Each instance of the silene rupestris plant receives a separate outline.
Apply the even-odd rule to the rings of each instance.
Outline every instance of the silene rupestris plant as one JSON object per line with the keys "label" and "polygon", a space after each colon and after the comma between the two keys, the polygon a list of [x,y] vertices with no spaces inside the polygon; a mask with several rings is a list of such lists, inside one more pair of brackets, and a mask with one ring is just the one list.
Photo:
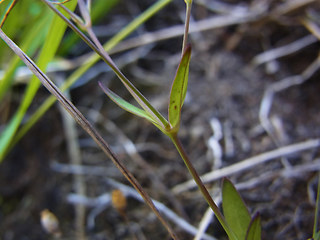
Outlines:
{"label": "silene rupestris plant", "polygon": [[[252,217],[239,194],[231,181],[225,178],[222,182],[222,202],[223,214],[213,200],[192,164],[178,137],[179,130],[181,122],[181,111],[186,95],[188,82],[189,68],[191,57],[191,47],[188,43],[189,20],[191,12],[192,0],[185,0],[186,6],[186,11],[185,30],[183,39],[181,59],[173,81],[169,98],[168,109],[168,120],[157,110],[152,105],[134,85],[129,81],[112,60],[98,40],[91,28],[90,9],[90,4],[85,4],[83,0],[78,0],[78,4],[81,17],[77,16],[62,4],[70,1],[57,1],[41,0],[51,9],[99,55],[111,68],[118,77],[125,87],[136,101],[140,107],[133,105],[122,98],[99,82],[100,86],[109,98],[122,108],[129,112],[150,122],[154,125],[162,132],[169,137],[175,146],[206,201],[215,214],[230,240],[261,240],[261,219],[258,213]],[[101,148],[108,149],[104,152],[112,159],[114,159],[113,153],[109,151],[107,145],[104,141],[81,114],[62,94],[41,70],[7,37],[0,28],[0,37],[6,42],[37,76],[51,92],[54,92],[57,98],[84,129],[91,135]],[[130,173],[120,164],[120,170],[142,195],[147,203],[153,208],[150,198],[145,196],[143,190]],[[70,15],[71,19],[79,25],[80,29],[76,26],[55,7],[53,3],[61,8]],[[175,234],[170,234],[176,240]],[[170,227],[166,229],[171,233]],[[81,30],[86,31],[86,36]]]}
{"label": "silene rupestris plant", "polygon": [[[186,13],[185,28],[182,51],[182,56],[173,81],[170,94],[168,108],[168,120],[158,111],[151,104],[122,73],[116,72],[121,81],[135,100],[139,104],[141,108],[135,106],[123,99],[99,82],[100,86],[109,98],[122,108],[135,115],[143,118],[155,125],[159,130],[169,137],[175,146],[189,171],[207,202],[215,214],[220,223],[226,232],[230,240],[257,240],[261,239],[261,222],[259,213],[252,217],[239,194],[233,185],[228,179],[224,179],[222,183],[222,199],[223,215],[211,197],[192,164],[179,139],[178,134],[181,121],[181,110],[186,96],[188,81],[189,68],[191,57],[191,47],[187,42],[190,14],[191,12],[192,0],[185,0],[186,6]],[[109,65],[113,65],[112,61]]]}

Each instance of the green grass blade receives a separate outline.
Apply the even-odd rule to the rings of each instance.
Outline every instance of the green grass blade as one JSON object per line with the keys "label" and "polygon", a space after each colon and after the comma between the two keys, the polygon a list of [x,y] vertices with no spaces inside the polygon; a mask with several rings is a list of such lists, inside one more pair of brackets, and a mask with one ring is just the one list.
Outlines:
{"label": "green grass blade", "polygon": [[181,116],[181,109],[186,95],[187,89],[188,79],[189,67],[191,56],[191,47],[187,46],[185,51],[182,57],[176,73],[176,75],[171,89],[169,105],[168,109],[168,113],[169,121],[173,129],[178,129],[179,127]]}
{"label": "green grass blade", "polygon": [[12,4],[16,3],[13,1],[15,0],[7,0],[9,1],[2,2],[0,5],[0,23],[4,24],[3,23],[3,21],[5,21],[9,15],[10,13],[11,15],[10,7],[12,11]]}
{"label": "green grass blade", "polygon": [[[129,24],[107,42],[103,46],[107,52],[113,48],[120,42],[134,31],[141,25],[151,17],[173,0],[159,0]],[[55,96],[50,96],[38,109],[27,121],[25,125],[18,131],[14,138],[10,149],[27,133],[30,129],[45,113],[56,101]],[[100,59],[99,56],[94,53],[88,59],[80,68],[73,72],[61,87],[62,92],[63,91],[69,88],[89,69]]]}
{"label": "green grass blade", "polygon": [[251,222],[250,223],[247,233],[246,240],[261,240],[261,219],[260,214],[256,214],[253,218]]}
{"label": "green grass blade", "polygon": [[103,84],[99,82],[99,84],[102,89],[109,98],[119,106],[125,110],[135,115],[146,119],[151,122],[155,124],[157,124],[156,120],[151,117],[146,111],[131,104],[113,92],[109,89],[102,85]]}
{"label": "green grass blade", "polygon": [[[230,227],[237,237],[238,240],[245,240],[246,235],[251,219],[249,212],[242,199],[240,195],[235,188],[231,182],[231,181],[225,178],[222,185],[222,203],[223,211],[226,221]],[[233,240],[235,239],[230,239]]]}
{"label": "green grass blade", "polygon": [[[46,26],[52,19],[53,14],[47,14],[40,19],[35,24],[33,28],[29,28],[28,34],[26,34],[26,36],[21,44],[21,49],[27,53],[29,55],[33,55],[36,50],[40,45],[43,41],[47,33],[48,29]],[[0,81],[0,101],[11,86],[14,74],[16,70],[21,63],[21,61],[19,57],[18,56],[14,56],[8,65],[8,69],[5,72],[3,77]],[[36,38],[33,36],[37,36]]]}
{"label": "green grass blade", "polygon": [[[30,32],[34,31],[31,26],[37,25],[38,21],[41,21],[44,16],[52,15],[48,13],[47,9],[43,9],[43,6],[41,2],[32,0],[26,0],[22,1],[18,1],[11,10],[10,13],[6,19],[4,24],[2,30],[6,32],[8,36],[17,41],[23,42],[26,37],[30,36]],[[0,42],[0,64],[6,68],[6,64],[8,63],[8,59],[12,59],[14,55],[1,40]],[[0,3],[0,14],[4,12],[8,3],[12,3],[12,1],[8,0]],[[25,20],[28,19],[28,21]],[[19,29],[19,31],[16,30]]]}
{"label": "green grass blade", "polygon": [[[28,85],[28,86],[22,102],[17,111],[6,128],[3,132],[0,137],[0,162],[3,160],[8,150],[12,140],[20,124],[37,91],[40,86],[40,82],[34,75]],[[37,64],[41,69],[45,69],[47,65],[53,58],[61,40],[66,28],[65,24],[59,17],[55,16],[52,21],[49,33],[46,39],[40,54]],[[70,1],[67,5],[70,9],[74,9],[76,5],[76,1]]]}

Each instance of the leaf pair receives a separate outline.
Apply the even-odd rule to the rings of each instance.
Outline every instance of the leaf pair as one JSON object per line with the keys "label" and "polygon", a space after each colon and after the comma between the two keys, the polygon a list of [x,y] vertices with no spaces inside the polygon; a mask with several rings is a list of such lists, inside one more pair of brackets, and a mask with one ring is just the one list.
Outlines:
{"label": "leaf pair", "polygon": [[188,81],[189,65],[191,57],[191,46],[189,45],[185,50],[183,54],[174,79],[172,86],[170,95],[170,99],[168,109],[168,117],[169,121],[164,118],[151,104],[132,84],[128,84],[128,80],[124,81],[123,82],[122,75],[118,75],[118,76],[122,82],[140,106],[141,108],[135,106],[125,100],[107,88],[100,82],[98,83],[107,96],[119,106],[125,110],[135,115],[143,118],[154,124],[158,128],[167,135],[171,136],[172,134],[176,134],[179,129],[181,118],[181,109],[185,99],[186,95]]}
{"label": "leaf pair", "polygon": [[250,214],[246,206],[241,197],[232,183],[228,179],[224,179],[222,186],[222,204],[224,216],[227,223],[231,229],[235,234],[237,238],[235,239],[229,239],[232,240],[261,240],[261,222],[260,215],[258,214],[251,218]]}

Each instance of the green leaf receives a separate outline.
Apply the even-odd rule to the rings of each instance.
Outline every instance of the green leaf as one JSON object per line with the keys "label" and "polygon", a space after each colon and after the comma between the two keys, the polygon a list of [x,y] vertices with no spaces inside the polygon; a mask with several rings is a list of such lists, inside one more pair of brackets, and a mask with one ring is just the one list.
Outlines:
{"label": "green leaf", "polygon": [[185,51],[182,57],[176,73],[176,75],[172,85],[169,104],[168,111],[169,122],[170,122],[172,128],[178,130],[180,122],[181,116],[181,109],[186,95],[187,89],[189,69],[189,65],[191,57],[191,45],[187,46]]}
{"label": "green leaf", "polygon": [[[46,26],[52,20],[50,14],[45,14],[45,16],[35,23],[32,28],[29,28],[27,33],[23,39],[21,45],[21,49],[29,55],[33,55],[38,48],[40,44],[42,44],[44,39],[47,34],[48,27]],[[2,79],[0,79],[0,102],[3,97],[8,91],[11,86],[15,72],[19,66],[21,62],[19,56],[14,56],[10,61]]]}
{"label": "green leaf", "polygon": [[152,123],[156,125],[159,125],[157,121],[150,116],[146,111],[131,104],[113,92],[109,89],[104,86],[103,85],[100,81],[99,84],[102,89],[109,98],[119,106],[125,110],[137,116],[144,118]]}
{"label": "green leaf", "polygon": [[247,233],[246,240],[261,240],[261,218],[259,213],[257,213],[253,218],[250,223]]}
{"label": "green leaf", "polygon": [[230,227],[237,237],[238,240],[245,240],[246,235],[251,219],[249,212],[242,199],[240,195],[237,191],[229,179],[224,178],[222,185],[222,203],[223,211],[226,221]]}
{"label": "green leaf", "polygon": [[[37,77],[33,76],[30,81],[27,88],[23,99],[19,107],[14,115],[6,127],[6,129],[1,133],[0,138],[0,164],[8,152],[13,138],[16,133],[18,128],[22,121],[37,91],[41,84]],[[40,69],[45,69],[54,56],[66,29],[66,24],[58,16],[54,16],[51,24],[50,29],[40,53],[38,60],[36,62]],[[65,5],[70,7],[70,11],[74,9],[76,5],[77,1],[71,1],[65,4]]]}

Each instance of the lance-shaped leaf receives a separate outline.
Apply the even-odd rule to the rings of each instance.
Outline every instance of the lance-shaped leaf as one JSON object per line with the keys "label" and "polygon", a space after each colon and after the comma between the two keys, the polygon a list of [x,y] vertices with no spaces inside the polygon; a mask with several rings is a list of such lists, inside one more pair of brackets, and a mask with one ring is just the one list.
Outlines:
{"label": "lance-shaped leaf", "polygon": [[261,218],[259,213],[253,217],[251,221],[248,229],[247,232],[246,240],[261,240]]}
{"label": "lance-shaped leaf", "polygon": [[178,129],[179,127],[181,116],[181,109],[186,95],[187,89],[189,69],[189,65],[191,57],[191,45],[187,46],[185,51],[183,55],[177,70],[175,78],[171,89],[169,105],[168,110],[169,123],[170,123],[172,128],[174,129]]}
{"label": "lance-shaped leaf", "polygon": [[251,217],[247,208],[240,195],[235,188],[231,181],[225,178],[222,185],[222,203],[223,211],[226,221],[237,237],[238,240],[244,240],[246,236],[247,232],[251,219]]}
{"label": "lance-shaped leaf", "polygon": [[160,128],[163,132],[165,130],[168,124],[167,120],[154,108],[151,104],[139,91],[120,71],[116,72],[116,73],[119,78],[129,92],[136,101],[145,111],[157,124],[157,126],[160,126]]}
{"label": "lance-shaped leaf", "polygon": [[144,110],[133,105],[128,102],[116,94],[106,87],[100,82],[99,83],[99,84],[102,89],[109,98],[119,106],[125,110],[133,114],[142,118],[144,118],[154,124],[155,124],[158,128],[160,124],[151,116]]}

